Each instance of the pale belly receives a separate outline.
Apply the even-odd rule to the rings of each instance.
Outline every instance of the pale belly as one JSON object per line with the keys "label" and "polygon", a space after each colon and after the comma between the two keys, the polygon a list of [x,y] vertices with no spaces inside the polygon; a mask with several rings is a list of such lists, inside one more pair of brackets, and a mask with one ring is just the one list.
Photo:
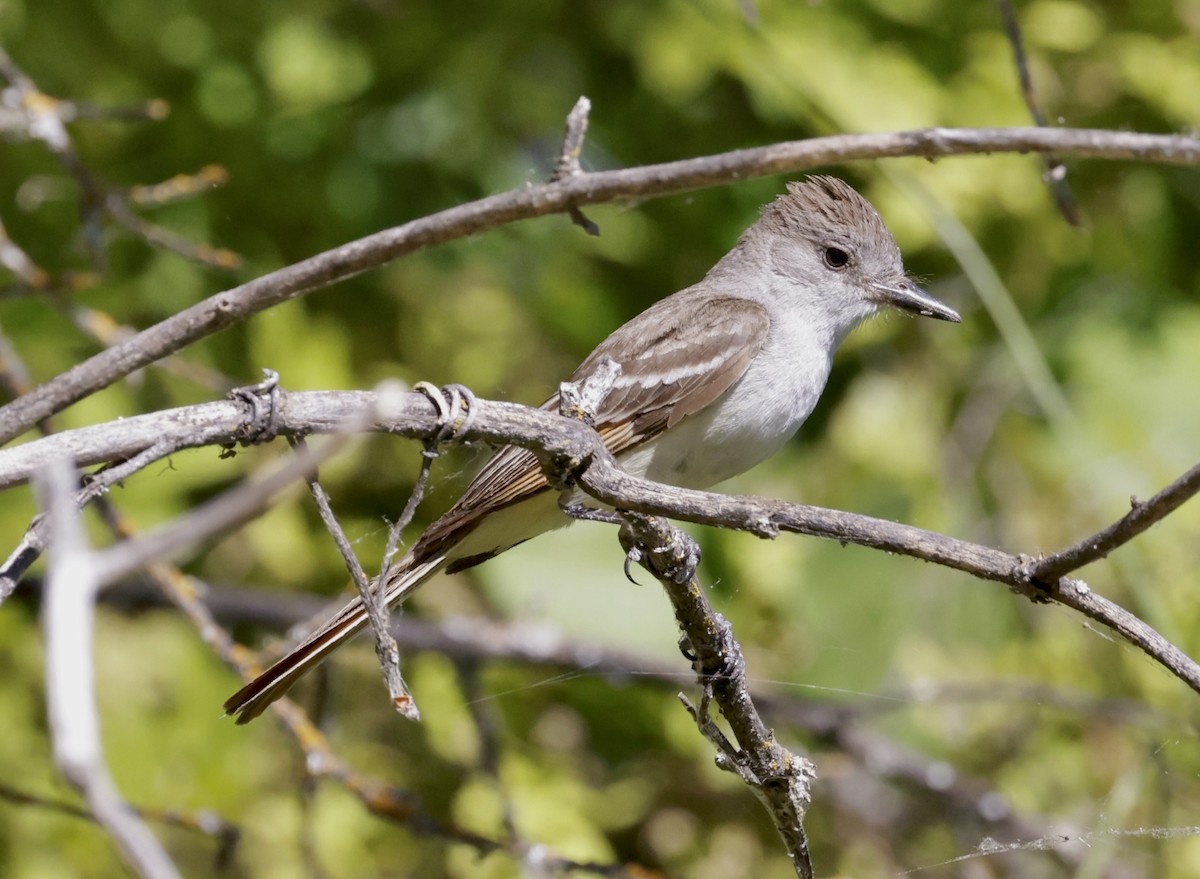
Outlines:
{"label": "pale belly", "polygon": [[750,469],[778,452],[796,432],[811,413],[824,387],[829,371],[828,360],[813,362],[807,371],[794,362],[778,369],[769,363],[756,363],[725,396],[703,411],[686,418],[654,442],[651,447],[632,451],[619,459],[627,472],[656,481],[688,488],[707,488]]}
{"label": "pale belly", "polygon": [[[824,350],[797,345],[786,362],[773,362],[768,356],[759,357],[726,395],[700,412],[686,418],[646,446],[620,456],[621,466],[632,475],[686,488],[705,489],[752,468],[780,450],[812,412],[828,378],[830,363],[827,356],[794,357],[797,349]],[[453,557],[493,554],[546,531],[569,524],[572,520],[561,512],[559,495],[548,491],[486,518],[453,552]],[[599,503],[579,489],[574,489],[567,501],[599,507]]]}

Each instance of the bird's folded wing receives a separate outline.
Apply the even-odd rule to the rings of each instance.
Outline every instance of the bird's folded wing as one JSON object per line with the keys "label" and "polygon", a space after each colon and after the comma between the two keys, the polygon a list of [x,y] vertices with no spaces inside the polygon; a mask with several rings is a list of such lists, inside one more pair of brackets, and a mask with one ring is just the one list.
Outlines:
{"label": "bird's folded wing", "polygon": [[[585,380],[608,358],[616,362],[622,369],[594,413],[594,425],[608,449],[615,455],[637,447],[717,400],[742,376],[767,339],[771,320],[763,305],[738,297],[715,297],[695,287],[661,301],[611,335],[581,365],[572,376],[573,383]],[[484,516],[496,510],[520,502],[549,487],[536,457],[524,448],[505,446],[489,461],[453,507],[424,533],[413,550],[418,558],[435,553],[460,539]],[[540,407],[555,412],[560,407],[557,393]]]}

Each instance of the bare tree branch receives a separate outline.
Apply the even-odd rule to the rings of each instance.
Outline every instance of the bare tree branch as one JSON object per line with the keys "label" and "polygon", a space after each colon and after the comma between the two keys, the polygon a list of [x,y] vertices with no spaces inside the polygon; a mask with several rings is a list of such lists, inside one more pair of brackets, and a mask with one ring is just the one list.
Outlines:
{"label": "bare tree branch", "polygon": [[1104,557],[1160,521],[1200,491],[1200,463],[1191,469],[1147,501],[1140,501],[1136,498],[1130,498],[1131,511],[1103,530],[1032,564],[1029,571],[1031,578],[1044,583],[1048,583]]}
{"label": "bare tree branch", "polygon": [[[322,520],[335,543],[367,611],[369,622],[376,641],[376,652],[393,707],[403,716],[414,721],[421,719],[419,709],[411,692],[402,676],[400,651],[389,627],[390,609],[383,600],[389,566],[401,533],[408,525],[424,492],[435,453],[429,444],[423,457],[421,470],[400,519],[389,528],[389,539],[379,577],[373,582],[369,580],[334,512],[328,496],[319,482],[315,470],[306,479]],[[392,405],[400,391],[393,388],[383,392]],[[303,439],[293,439],[293,447],[307,451]]]}
{"label": "bare tree branch", "polygon": [[[1006,35],[1012,48],[1022,95],[1034,124],[1040,127],[1046,127],[1046,121],[1037,104],[1020,24],[1012,0],[997,0]],[[1042,157],[1044,170],[1043,179],[1051,190],[1056,206],[1067,222],[1076,227],[1082,225],[1078,208],[1066,179],[1066,167],[1055,154],[1047,152]]]}
{"label": "bare tree branch", "polygon": [[135,812],[125,803],[107,768],[101,741],[92,658],[95,596],[102,584],[87,544],[72,496],[72,469],[64,459],[43,471],[43,494],[51,524],[55,553],[49,572],[43,622],[46,651],[46,697],[55,761],[68,781],[82,793],[98,823],[111,835],[129,866],[144,879],[180,879],[180,874],[164,848]]}
{"label": "bare tree branch", "polygon": [[[147,821],[199,833],[212,838],[217,846],[214,859],[217,871],[228,869],[241,838],[241,828],[209,810],[184,811],[177,809],[162,810],[158,809],[134,808],[135,813]],[[87,809],[57,797],[42,795],[19,789],[8,784],[0,783],[0,798],[14,804],[38,808],[64,815],[98,823],[97,816]]]}
{"label": "bare tree branch", "polygon": [[[1041,686],[1020,687],[990,684],[895,693],[896,699],[862,705],[832,704],[753,687],[753,699],[773,727],[787,725],[856,760],[864,776],[921,791],[959,824],[1009,839],[1034,838],[1045,832],[1046,819],[1015,810],[991,784],[960,769],[950,773],[946,764],[910,749],[867,727],[880,710],[908,709],[915,702],[922,705],[977,700],[1051,704],[1066,712],[1105,719],[1106,723],[1145,723],[1151,713],[1141,703],[1088,698]],[[406,653],[433,652],[464,668],[464,688],[470,701],[476,670],[486,663],[516,663],[523,667],[573,671],[571,679],[583,674],[621,683],[648,682],[675,689],[695,674],[652,655],[628,652],[580,640],[548,625],[521,621],[506,622],[458,615],[435,621],[408,615],[392,619],[391,631]],[[329,599],[321,596],[239,588],[206,587],[198,590],[195,600],[223,627],[248,624],[282,632],[328,612]],[[106,590],[101,600],[129,614],[168,603],[160,591],[133,580]],[[1078,868],[1084,859],[1074,849],[1055,847],[1051,853],[1067,867]],[[477,711],[487,712],[489,704],[472,701],[469,707],[484,738],[491,734]],[[856,794],[840,804],[850,811],[862,807]],[[838,799],[838,778],[826,779]],[[1162,719],[1186,728],[1187,718]]]}
{"label": "bare tree branch", "polygon": [[[713,610],[696,576],[700,550],[691,538],[662,519],[627,513],[619,535],[627,554],[659,580],[666,591],[704,691],[699,708],[684,700],[704,735],[718,747],[717,766],[740,775],[769,813],[800,879],[811,879],[814,873],[803,823],[816,774],[814,764],[782,747],[760,717],[751,696],[744,658],[728,622]],[[714,699],[733,733],[736,747],[729,743],[707,715],[707,699]]]}
{"label": "bare tree branch", "polygon": [[[587,96],[581,96],[568,115],[564,139],[559,158],[549,179],[551,183],[583,173],[580,158],[588,125],[591,103]],[[588,218],[576,204],[567,210],[574,223],[582,228],[590,235],[599,236],[600,232],[598,225]]]}
{"label": "bare tree branch", "polygon": [[[1085,583],[1061,577],[1053,581],[1037,575],[1038,563],[1030,558],[911,526],[862,515],[775,500],[682,489],[631,477],[621,470],[593,430],[581,421],[515,404],[477,400],[477,417],[465,437],[532,449],[555,474],[574,473],[587,493],[616,508],[774,537],[783,530],[870,547],[925,560],[1006,585],[1034,600],[1058,602],[1110,627],[1200,693],[1200,666],[1140,619],[1091,591]],[[80,449],[80,459],[97,462],[96,443],[106,437],[130,455],[138,452],[130,436],[150,444],[165,438],[161,430],[200,421],[211,437],[235,436],[244,414],[223,408],[229,404],[211,403],[60,434],[0,452],[0,485],[27,479],[32,466],[66,450]],[[362,429],[383,430],[415,438],[435,437],[444,425],[424,394],[404,394],[386,419],[372,413],[376,395],[363,392],[282,393],[277,418],[281,434],[337,430],[354,417]],[[203,509],[104,558],[122,560],[105,571],[108,576],[222,530],[254,513],[303,470],[304,463],[295,463],[248,488],[210,502]],[[1176,506],[1194,492],[1197,478],[1192,471],[1182,479],[1184,487],[1166,490]],[[1129,515],[1148,525],[1146,517],[1135,512]]]}
{"label": "bare tree branch", "polygon": [[954,129],[934,128],[901,132],[822,137],[637,168],[579,174],[551,183],[527,186],[456,207],[353,241],[207,298],[75,366],[0,409],[0,443],[6,443],[44,419],[134,371],[277,304],[293,299],[416,251],[525,219],[568,211],[573,207],[636,197],[643,198],[726,184],[731,180],[789,172],[862,159],[907,156],[934,159],[956,155],[1002,152],[1053,152],[1078,157],[1137,160],[1189,165],[1200,164],[1200,138],[1084,129],[1011,128],[1003,129]]}
{"label": "bare tree branch", "polygon": [[[654,874],[641,865],[583,863],[562,857],[543,847],[525,845],[519,840],[498,841],[473,832],[453,823],[440,822],[419,807],[412,795],[390,783],[363,774],[338,755],[327,738],[299,706],[285,698],[272,705],[275,715],[303,753],[306,770],[312,778],[333,780],[359,800],[363,807],[378,817],[408,828],[416,834],[467,846],[482,855],[502,851],[517,860],[525,860],[533,849],[540,853],[542,867],[559,872],[578,871],[598,875],[641,879]],[[247,680],[261,669],[254,653],[234,641],[228,630],[219,624],[205,602],[204,586],[171,565],[157,561],[149,563],[144,572],[157,587],[158,592],[181,610],[203,640],[225,662]],[[108,524],[123,539],[134,539],[126,521],[109,518]],[[114,512],[111,508],[101,508],[104,515],[111,518]]]}
{"label": "bare tree branch", "polygon": [[[83,193],[83,233],[89,247],[93,267],[103,265],[100,219],[106,215],[120,226],[153,246],[171,250],[185,257],[226,271],[239,268],[241,259],[231,251],[206,245],[196,245],[174,232],[145,220],[131,210],[132,194],[106,186],[89,171],[72,141],[66,124],[82,118],[138,119],[160,120],[166,117],[169,108],[165,101],[151,100],[141,107],[106,111],[90,105],[81,105],[51,96],[41,91],[31,77],[18,67],[4,49],[0,46],[0,76],[9,82],[14,97],[0,105],[0,131],[43,143],[77,182]],[[214,186],[222,178],[210,170],[196,178]],[[171,189],[181,196],[189,187],[180,179]],[[36,290],[46,286],[47,277],[32,285]],[[142,198],[142,204],[153,202]]]}

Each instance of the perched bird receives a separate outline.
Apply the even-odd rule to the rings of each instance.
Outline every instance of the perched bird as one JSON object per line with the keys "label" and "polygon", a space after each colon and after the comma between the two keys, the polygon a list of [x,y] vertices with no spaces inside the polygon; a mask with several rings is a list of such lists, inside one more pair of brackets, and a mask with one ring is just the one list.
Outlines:
{"label": "perched bird", "polygon": [[[705,488],[743,472],[777,452],[810,415],[828,379],[834,352],[853,328],[885,307],[957,323],[960,315],[908,280],[897,243],[874,208],[847,184],[833,177],[818,176],[790,184],[699,283],[661,300],[613,332],[582,363],[570,380],[584,381],[609,358],[621,368],[593,413],[596,430],[627,472],[680,487]],[[388,574],[384,594],[389,605],[399,602],[439,570],[452,573],[476,565],[532,537],[569,523],[532,452],[507,446],[493,456],[455,504],[428,528]],[[249,721],[366,624],[366,611],[357,597],[299,645],[226,701],[224,709],[241,723]],[[560,402],[556,393],[542,407],[557,411]]]}

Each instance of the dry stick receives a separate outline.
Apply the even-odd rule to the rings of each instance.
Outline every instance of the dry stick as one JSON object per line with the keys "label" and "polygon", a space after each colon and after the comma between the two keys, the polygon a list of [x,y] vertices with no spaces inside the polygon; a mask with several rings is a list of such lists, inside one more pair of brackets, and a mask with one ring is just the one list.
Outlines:
{"label": "dry stick", "polygon": [[[1011,0],[997,0],[1007,37],[1013,50],[1014,59],[1023,98],[1035,125],[1043,127],[1047,124],[1037,105],[1019,20]],[[1056,155],[1048,153],[1043,156],[1044,171],[1043,178],[1051,190],[1057,207],[1067,222],[1076,227],[1081,225],[1078,208],[1066,180],[1066,167]]]}
{"label": "dry stick", "polygon": [[[80,304],[74,294],[80,290],[63,286],[63,278],[56,278],[46,290],[50,300],[74,326],[102,347],[107,348],[135,335],[136,331],[130,326],[122,323],[106,312]],[[221,371],[180,355],[172,355],[150,365],[155,368],[184,379],[211,393],[221,393],[232,388],[236,383]]]}
{"label": "dry stick", "polygon": [[[705,691],[699,709],[681,696],[705,736],[718,747],[717,765],[740,776],[761,801],[771,817],[799,877],[811,879],[813,871],[803,822],[815,773],[814,764],[782,747],[759,715],[751,697],[744,658],[727,621],[713,610],[695,575],[700,550],[689,536],[663,519],[625,513],[626,524],[619,533],[626,552],[661,582],[670,600]],[[710,693],[733,732],[737,747],[732,746],[707,715],[706,704]]]}
{"label": "dry stick", "polygon": [[[516,841],[499,841],[485,837],[453,824],[441,823],[420,809],[409,793],[390,784],[361,774],[340,757],[322,732],[296,704],[285,698],[271,705],[274,713],[305,755],[305,768],[313,777],[328,778],[342,785],[372,814],[407,827],[416,834],[466,845],[482,855],[502,851],[519,860],[527,860],[528,852]],[[201,587],[177,568],[161,561],[148,564],[144,572],[162,593],[185,614],[202,638],[220,658],[248,680],[261,670],[253,653],[234,641],[228,630],[218,623],[200,595]],[[652,874],[640,865],[601,865],[579,862],[553,855],[542,849],[543,863],[565,872],[573,870],[601,875],[642,879]],[[119,536],[130,540],[134,534],[124,521],[108,518],[108,523]],[[115,512],[110,509],[101,511],[107,518]]]}
{"label": "dry stick", "polygon": [[22,111],[17,120],[29,138],[42,142],[76,180],[81,190],[81,211],[83,226],[83,237],[87,245],[92,266],[97,269],[103,265],[103,252],[101,247],[99,221],[104,199],[102,188],[83,162],[73,144],[66,126],[71,105],[43,93],[32,79],[18,67],[4,49],[0,46],[0,75],[4,76],[20,98],[19,105]]}
{"label": "dry stick", "polygon": [[[31,77],[18,68],[9,55],[0,46],[0,73],[20,96],[20,112],[8,111],[9,127],[20,127],[25,135],[44,144],[76,180],[84,194],[84,235],[88,242],[94,267],[99,268],[104,260],[100,245],[99,219],[103,214],[151,245],[173,251],[186,258],[226,271],[240,268],[241,260],[237,254],[222,248],[193,244],[170,230],[143,219],[130,210],[128,192],[111,190],[89,171],[71,140],[66,124],[79,118],[96,118],[99,114],[91,107],[81,114],[79,105],[49,96],[41,91]],[[164,119],[168,108],[165,101],[150,101],[141,109],[140,118]],[[116,110],[109,118],[137,118],[138,110]]]}
{"label": "dry stick", "polygon": [[32,289],[41,289],[46,285],[50,277],[48,273],[34,262],[24,250],[9,237],[1,219],[0,221],[0,266],[6,269]]}
{"label": "dry stick", "polygon": [[[372,583],[368,578],[333,510],[328,497],[314,473],[307,480],[310,491],[322,520],[334,541],[367,611],[370,624],[375,638],[376,652],[392,703],[399,713],[411,720],[420,720],[419,710],[411,693],[401,675],[399,647],[390,632],[388,613]],[[296,448],[304,448],[304,440],[296,440],[292,442]]]}
{"label": "dry stick", "polygon": [[[554,170],[547,181],[551,183],[583,173],[580,158],[588,125],[591,103],[587,96],[581,96],[568,115],[562,148]],[[569,208],[568,213],[574,223],[582,228],[590,235],[600,236],[599,226],[583,214],[579,207],[574,205]]]}
{"label": "dry stick", "polygon": [[1131,511],[1119,520],[1097,533],[1069,547],[1035,562],[1029,568],[1030,577],[1039,582],[1050,583],[1062,576],[1106,556],[1115,549],[1131,540],[1168,515],[1200,491],[1200,464],[1198,464],[1147,501],[1131,498]]}
{"label": "dry stick", "polygon": [[[930,561],[988,580],[1005,584],[1035,600],[1053,600],[1077,610],[1118,632],[1200,693],[1200,667],[1150,627],[1115,604],[1092,593],[1085,584],[1064,578],[1051,583],[1037,573],[1037,563],[1031,559],[911,526],[852,513],[759,498],[733,496],[672,487],[638,479],[622,472],[593,430],[580,421],[516,404],[477,400],[478,416],[465,438],[520,445],[537,453],[556,473],[578,471],[582,488],[598,500],[620,508],[774,537],[781,529],[871,547]],[[199,422],[207,436],[230,436],[243,421],[243,410],[225,402],[181,409],[63,433],[0,452],[0,485],[22,481],[37,463],[67,451],[94,462],[105,459],[95,451],[106,440],[131,453],[164,436],[164,430],[186,431],[189,425]],[[375,396],[366,392],[313,392],[282,394],[278,412],[280,433],[337,430],[346,418],[375,406]],[[436,435],[441,424],[428,398],[420,394],[405,394],[386,423],[378,419],[366,427],[419,439]],[[173,537],[151,551],[163,551],[167,541],[173,550],[199,538],[191,516],[171,528]],[[1124,529],[1105,542],[1106,553],[1135,535]],[[1194,495],[1199,481],[1189,472],[1177,497]],[[207,523],[209,534],[230,524],[219,520]]]}
{"label": "dry stick", "polygon": [[[386,568],[378,581],[378,590],[368,578],[333,510],[326,493],[320,484],[315,470],[306,480],[320,516],[342,556],[347,569],[364,604],[375,639],[376,651],[392,704],[402,716],[415,721],[420,719],[419,709],[401,674],[399,647],[390,632],[388,608],[382,601],[380,592],[386,580]],[[295,449],[307,449],[304,439],[289,439]]]}
{"label": "dry stick", "polygon": [[[105,459],[108,463],[100,471],[85,476],[83,486],[75,495],[76,505],[81,508],[97,499],[111,487],[156,461],[192,445],[193,440],[182,433],[165,433],[134,449],[129,449],[129,455],[114,455]],[[39,513],[32,521],[19,544],[0,567],[0,604],[15,590],[18,581],[43,551],[45,546],[45,517]],[[20,380],[20,373],[24,371],[24,365],[15,351],[8,351],[6,359],[12,372],[5,375],[1,382],[8,388]],[[40,466],[49,466],[58,458],[74,458],[68,447],[62,447],[56,456],[43,457]],[[50,432],[48,423],[44,421],[38,426],[45,434]]]}
{"label": "dry stick", "polygon": [[103,196],[103,206],[106,213],[119,225],[152,246],[171,251],[184,258],[226,272],[234,272],[242,267],[242,259],[240,255],[228,249],[190,241],[185,237],[165,227],[142,218],[130,208],[125,193],[111,192]]}
{"label": "dry stick", "polygon": [[[83,467],[131,458],[160,441],[171,440],[179,449],[235,445],[243,439],[246,420],[245,402],[226,400],[169,409],[59,433],[0,451],[0,488],[6,488],[26,482],[47,462],[69,454]],[[334,432],[347,419],[375,407],[376,395],[369,391],[340,392],[281,392],[276,412],[276,431],[284,436]],[[413,413],[430,414],[430,405],[414,398]]]}
{"label": "dry stick", "polygon": [[[105,493],[110,487],[153,463],[178,451],[181,445],[170,438],[163,438],[128,459],[84,478],[84,486],[74,493],[74,502],[78,508],[82,508]],[[21,541],[0,567],[0,604],[10,595],[23,575],[44,550],[46,543],[46,518],[40,514],[32,520]]]}
{"label": "dry stick", "polygon": [[[749,780],[755,779],[760,783],[755,786],[768,808],[795,861],[799,875],[811,875],[811,867],[807,865],[805,842],[800,822],[803,815],[804,765],[769,741],[769,734],[755,715],[744,713],[744,707],[740,707],[743,694],[748,698],[748,692],[735,688],[723,710],[733,726],[743,751],[752,745],[768,749],[759,754],[775,754],[769,765],[791,769],[771,777],[772,781],[764,786],[763,763],[759,760],[757,771],[752,765],[750,773],[740,773]],[[580,445],[592,444],[594,450],[592,455],[595,459],[583,474],[581,481],[585,488],[601,499],[627,506],[628,492],[622,492],[615,496],[604,496],[604,479],[596,479],[597,471],[620,483],[622,478],[628,480],[627,488],[636,488],[642,480],[633,480],[618,471],[614,474],[609,469],[611,463],[594,433],[587,431],[582,438],[582,443],[559,443],[560,450],[554,467],[560,467],[564,461],[575,462],[575,466],[581,466],[588,459],[579,453]],[[1115,606],[1102,603],[1091,606],[1086,601],[1100,601],[1079,584],[1064,580],[1054,598],[1084,610],[1129,637],[1131,633],[1148,632],[1173,651],[1163,639],[1135,618]],[[794,519],[788,514],[803,509],[792,505],[757,503],[757,509],[748,516],[743,512],[741,526],[761,534],[772,534],[775,528],[792,526],[794,530],[825,536],[839,536],[803,522],[803,517]],[[1009,575],[1013,586],[1029,586],[1029,575],[1024,571],[1028,564],[998,551],[980,547],[980,558],[991,556],[1011,559]],[[950,544],[969,545],[916,529],[909,529],[903,526],[892,526],[902,533],[922,535],[935,543],[940,540]],[[1170,655],[1163,659],[1161,646],[1145,640],[1141,646],[1169,666]],[[835,514],[835,519],[842,518],[842,525],[857,520],[868,524],[892,525],[845,514]],[[698,720],[713,740],[719,740],[713,732],[711,724],[706,723],[698,711]],[[370,809],[375,799],[370,792],[356,791]],[[722,496],[697,492],[693,494],[704,502]],[[428,433],[435,433],[444,427],[439,418],[435,424],[427,428]],[[671,488],[645,483],[641,486],[671,493]],[[608,872],[613,868],[603,868],[598,865],[586,865],[597,872]],[[729,501],[755,505],[754,499],[734,499]],[[532,447],[543,445],[550,447],[552,443],[544,441],[540,444],[525,443]],[[739,729],[749,730],[748,739],[737,733]],[[280,712],[295,711],[294,706],[285,705]],[[579,423],[571,419],[560,419],[564,423],[574,425]],[[772,513],[764,515],[763,508],[774,508]],[[714,680],[714,694],[718,694],[719,684]],[[851,529],[843,529],[842,535],[847,537]],[[1191,662],[1176,651],[1185,663]],[[1191,683],[1183,672],[1176,672]],[[736,759],[730,765],[742,765]],[[653,508],[654,500],[646,505]],[[685,513],[683,518],[694,518]]]}
{"label": "dry stick", "polygon": [[633,478],[606,460],[594,473],[595,462],[578,478],[585,491],[606,503],[628,509],[772,537],[782,530],[862,545],[919,558],[969,573],[979,578],[1004,583],[1035,601],[1056,601],[1108,626],[1200,693],[1200,666],[1154,629],[1118,605],[1092,592],[1085,582],[1063,578],[1045,586],[1033,581],[1030,559],[914,527],[858,515],[796,504],[673,488]]}
{"label": "dry stick", "polygon": [[0,443],[7,443],[42,420],[136,370],[262,311],[413,252],[520,220],[567,211],[574,207],[630,198],[662,195],[729,183],[733,180],[802,170],[860,159],[908,156],[932,159],[954,155],[999,152],[1046,152],[1085,157],[1200,165],[1200,138],[1080,129],[1015,128],[1003,129],[932,129],[891,133],[844,135],[789,142],[662,164],[612,171],[583,173],[552,183],[528,186],[465,204],[350,242],[211,297],[172,316],[59,375],[0,409]]}
{"label": "dry stick", "polygon": [[[215,863],[218,871],[228,869],[241,836],[241,828],[210,810],[204,809],[192,811],[133,808],[134,812],[146,821],[199,833],[212,838],[216,845]],[[0,782],[0,798],[16,805],[33,807],[99,824],[97,817],[88,809],[59,798],[31,793]]]}
{"label": "dry stick", "polygon": [[82,793],[91,812],[114,840],[130,869],[146,879],[179,879],[180,874],[161,844],[123,799],[107,768],[102,747],[92,664],[95,597],[103,583],[88,546],[73,498],[74,469],[64,460],[46,470],[43,476],[43,500],[51,522],[54,556],[49,572],[43,619],[46,654],[46,697],[55,761],[68,781]]}
{"label": "dry stick", "polygon": [[[960,771],[945,779],[943,763],[908,749],[862,726],[870,724],[880,711],[903,710],[915,702],[928,702],[932,696],[923,689],[918,693],[899,693],[896,701],[868,706],[835,705],[789,694],[753,693],[760,712],[777,726],[796,727],[855,760],[863,772],[906,788],[918,789],[945,802],[944,813],[1008,838],[1034,838],[1043,832],[1047,821],[1040,816],[1017,813],[988,782]],[[468,677],[485,662],[512,662],[529,667],[575,672],[570,677],[590,676],[608,680],[647,682],[675,688],[694,675],[660,659],[583,642],[548,625],[457,616],[434,622],[407,616],[392,621],[391,631],[405,652],[431,652],[450,660]],[[196,601],[224,627],[245,624],[284,632],[328,609],[328,599],[312,595],[282,595],[276,591],[205,587]],[[1141,703],[1086,699],[1045,687],[1000,692],[1002,699],[1052,704],[1063,710],[1118,722],[1144,722],[1147,711]],[[165,605],[160,590],[136,581],[106,591],[103,598],[119,611],[127,613]],[[1067,866],[1079,868],[1083,856],[1076,850],[1055,849],[1050,854]],[[475,683],[471,677],[464,678],[464,694],[472,702]],[[951,694],[949,698],[994,699],[981,691],[969,696]],[[862,808],[856,796],[842,805],[851,811]],[[1172,719],[1176,726],[1188,722],[1182,717]]]}
{"label": "dry stick", "polygon": [[168,524],[136,539],[95,553],[94,561],[101,579],[108,582],[126,575],[148,563],[169,558],[185,547],[199,543],[261,515],[279,493],[289,488],[313,469],[346,446],[354,433],[361,429],[369,413],[361,412],[352,423],[343,424],[316,453],[304,448],[289,462],[273,470],[264,478],[239,485]]}
{"label": "dry stick", "polygon": [[[327,738],[299,707],[287,699],[281,699],[271,707],[304,754],[306,770],[314,776],[333,779],[350,791],[367,809],[378,817],[411,827],[415,832],[469,845],[482,855],[505,849],[502,844],[454,826],[441,824],[417,808],[414,798],[406,792],[387,783],[360,774],[336,754]],[[183,611],[202,638],[218,656],[247,680],[260,670],[253,653],[236,642],[227,630],[218,623],[202,600],[195,582],[175,567],[161,561],[146,566],[145,573],[162,594]],[[128,539],[134,535],[125,522],[111,519],[108,523],[118,534]]]}

